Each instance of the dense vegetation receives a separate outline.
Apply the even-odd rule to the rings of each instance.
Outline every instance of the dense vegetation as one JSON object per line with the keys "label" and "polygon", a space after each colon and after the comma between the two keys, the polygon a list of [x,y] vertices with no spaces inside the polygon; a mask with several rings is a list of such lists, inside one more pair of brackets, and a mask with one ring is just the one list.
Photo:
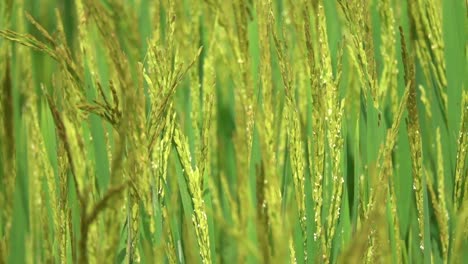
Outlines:
{"label": "dense vegetation", "polygon": [[461,263],[468,260],[468,176],[467,8],[464,0],[299,0],[75,0],[1,0],[0,11],[0,263],[402,263]]}

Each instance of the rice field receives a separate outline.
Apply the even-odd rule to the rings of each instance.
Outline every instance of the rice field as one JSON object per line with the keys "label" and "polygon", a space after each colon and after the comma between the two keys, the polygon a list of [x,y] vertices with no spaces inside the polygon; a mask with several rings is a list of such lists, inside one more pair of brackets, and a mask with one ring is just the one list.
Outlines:
{"label": "rice field", "polygon": [[424,263],[468,263],[468,88],[467,2],[459,0],[115,0],[1,0],[0,13],[0,263]]}

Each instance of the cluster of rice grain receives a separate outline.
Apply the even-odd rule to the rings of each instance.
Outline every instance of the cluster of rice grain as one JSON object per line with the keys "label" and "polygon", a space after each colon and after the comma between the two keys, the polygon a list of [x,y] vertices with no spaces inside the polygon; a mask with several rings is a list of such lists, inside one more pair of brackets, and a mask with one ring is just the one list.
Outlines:
{"label": "cluster of rice grain", "polygon": [[468,155],[468,95],[463,75],[466,70],[466,33],[463,29],[463,0],[366,1],[218,0],[144,0],[124,1],[112,0],[42,1],[40,6],[32,0],[6,1],[0,2],[0,249],[0,263],[329,263],[417,263],[422,262],[461,263],[465,257],[468,234]]}

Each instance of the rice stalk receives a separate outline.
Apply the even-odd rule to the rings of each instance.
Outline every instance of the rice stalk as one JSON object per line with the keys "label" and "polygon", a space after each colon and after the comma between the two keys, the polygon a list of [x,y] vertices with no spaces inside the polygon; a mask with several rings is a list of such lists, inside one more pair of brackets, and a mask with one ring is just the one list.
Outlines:
{"label": "rice stalk", "polygon": [[405,83],[410,86],[410,93],[407,106],[408,112],[407,126],[408,136],[410,142],[411,158],[413,181],[413,190],[415,191],[416,201],[416,206],[418,213],[419,234],[420,242],[420,249],[423,250],[424,246],[424,224],[423,201],[423,166],[422,168],[423,160],[421,130],[419,122],[419,115],[417,107],[415,69],[414,57],[410,54],[408,54],[408,49],[402,29],[400,27],[400,32],[402,47],[402,56],[405,73]]}
{"label": "rice stalk", "polygon": [[317,6],[304,3],[303,21],[307,52],[307,70],[310,76],[312,100],[312,135],[308,143],[308,147],[309,157],[309,172],[311,176],[311,181],[313,186],[312,193],[312,198],[314,202],[314,214],[315,230],[313,236],[314,242],[319,241],[322,253],[323,254],[325,250],[325,238],[322,223],[322,217],[323,191],[322,187],[325,170],[324,164],[325,154],[325,119],[324,121],[325,107],[322,99],[325,94],[318,80],[320,75],[319,66],[319,55],[315,53],[318,43],[318,28],[312,26],[310,20],[314,21],[315,16],[310,16],[316,12]]}
{"label": "rice stalk", "polygon": [[[319,79],[317,84],[318,89],[324,93],[325,101],[324,105],[319,104],[320,98],[316,96],[312,99],[318,106],[318,115],[322,115],[323,120],[318,122],[326,122],[326,134],[330,158],[332,163],[330,171],[332,177],[324,182],[326,187],[330,179],[332,184],[331,197],[331,207],[328,213],[328,219],[326,233],[326,239],[322,239],[325,244],[323,255],[325,264],[329,262],[332,242],[335,232],[335,226],[339,218],[341,206],[341,198],[344,181],[341,170],[341,157],[343,153],[343,140],[340,131],[344,102],[339,100],[338,95],[338,87],[340,83],[342,51],[338,56],[338,64],[337,71],[334,77],[332,69],[328,38],[326,33],[327,29],[324,7],[322,3],[318,3],[316,7],[317,27],[318,48],[319,52],[318,56],[318,60],[321,66],[317,72]],[[317,217],[321,210],[320,208],[321,192],[320,187],[317,188],[320,183],[321,178],[320,176],[314,180],[316,181],[314,189],[316,202],[316,222],[318,231],[320,231],[320,221]],[[320,144],[321,138],[316,138],[317,147],[320,151],[321,147]],[[313,59],[310,51],[310,55],[309,61]],[[317,160],[315,162],[319,164],[322,163]],[[310,42],[307,46],[311,46]],[[326,195],[324,199],[328,199]],[[327,165],[324,169],[327,170]]]}
{"label": "rice stalk", "polygon": [[[468,138],[468,93],[464,92],[462,95],[462,113],[460,129],[458,139],[458,146],[456,163],[456,167],[454,189],[454,195],[453,199],[454,203],[454,209],[457,213],[461,208],[462,203],[463,205],[464,197],[468,194],[467,189],[468,186],[467,181],[467,176],[466,172],[468,166],[466,160],[467,160]],[[465,187],[463,190],[462,187],[463,183],[465,183]]]}
{"label": "rice stalk", "polygon": [[198,243],[200,247],[200,254],[203,263],[211,263],[210,244],[208,233],[208,227],[205,203],[202,196],[203,190],[201,184],[201,176],[198,167],[192,167],[191,156],[186,138],[181,133],[180,128],[176,127],[174,134],[174,141],[180,161],[184,169],[184,175],[188,184],[189,190],[194,208],[194,213],[192,216],[192,222],[196,229],[195,229],[197,236]]}

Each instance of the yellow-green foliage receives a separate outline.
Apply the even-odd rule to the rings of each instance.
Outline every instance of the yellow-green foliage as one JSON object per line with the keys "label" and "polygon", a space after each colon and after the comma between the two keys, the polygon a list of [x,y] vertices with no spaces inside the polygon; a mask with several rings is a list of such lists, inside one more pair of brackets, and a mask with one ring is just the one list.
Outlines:
{"label": "yellow-green foliage", "polygon": [[468,257],[468,121],[466,3],[462,0],[358,0],[314,1],[272,0],[88,0],[66,1],[3,0],[0,7],[0,263],[416,263],[464,263]]}

